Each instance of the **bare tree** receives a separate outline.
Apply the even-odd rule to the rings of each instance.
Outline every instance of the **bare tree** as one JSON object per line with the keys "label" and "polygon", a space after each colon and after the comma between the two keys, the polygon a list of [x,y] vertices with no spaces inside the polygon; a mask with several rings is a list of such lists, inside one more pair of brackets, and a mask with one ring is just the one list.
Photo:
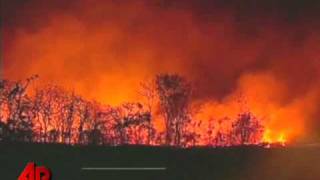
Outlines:
{"label": "bare tree", "polygon": [[82,110],[82,114],[80,117],[80,123],[78,127],[79,132],[78,136],[82,136],[82,140],[81,144],[101,145],[106,144],[110,145],[114,142],[112,142],[112,136],[109,132],[111,131],[109,123],[110,117],[110,108],[108,107],[104,107],[101,105],[95,102],[86,102],[84,107],[83,105]]}
{"label": "bare tree", "polygon": [[82,100],[84,99],[79,99],[79,104],[78,111],[79,115],[78,130],[78,136],[77,140],[79,144],[85,144],[85,132],[86,124],[90,122],[90,120],[92,112],[92,104],[88,101]]}
{"label": "bare tree", "polygon": [[67,143],[70,144],[72,143],[74,139],[73,135],[75,122],[75,118],[77,110],[77,105],[79,101],[79,97],[74,94],[76,93],[72,92],[69,96],[66,96],[65,113],[65,121],[64,121],[66,126],[65,127],[65,138],[67,138]]}
{"label": "bare tree", "polygon": [[51,125],[53,118],[53,114],[55,110],[55,105],[57,97],[59,94],[55,86],[47,86],[47,87],[40,89],[36,89],[33,102],[33,108],[34,120],[36,121],[37,127],[37,131],[39,138],[37,139],[41,142],[45,142],[46,143],[48,142],[48,138],[49,126]]}
{"label": "bare tree", "polygon": [[[153,116],[156,104],[157,104],[157,92],[156,87],[154,81],[145,81],[141,83],[140,86],[141,87],[139,93],[144,99],[143,99],[148,111],[151,117],[152,116]],[[156,143],[154,142],[150,142],[155,138],[156,132],[153,123],[155,122],[151,121],[155,119],[150,119],[148,122],[147,129],[148,127],[148,135],[147,144]]]}
{"label": "bare tree", "polygon": [[119,138],[119,144],[142,144],[148,142],[149,144],[149,137],[153,137],[148,133],[152,133],[153,130],[151,126],[150,128],[151,115],[149,111],[144,110],[142,104],[138,103],[125,103],[118,107],[113,110],[112,116],[115,121],[114,129],[116,133]]}
{"label": "bare tree", "polygon": [[166,145],[175,145],[180,146],[181,140],[184,130],[184,126],[190,121],[189,112],[189,107],[191,92],[191,87],[189,83],[182,77],[178,75],[174,74],[173,75],[169,74],[161,74],[156,76],[155,82],[157,93],[159,100],[160,104],[160,108],[165,121],[166,131]]}
{"label": "bare tree", "polygon": [[250,112],[240,113],[237,119],[233,124],[232,138],[235,145],[243,145],[250,144],[259,143],[262,137],[263,130],[263,126],[261,125],[260,120],[259,122],[255,116],[253,116]]}
{"label": "bare tree", "polygon": [[[1,113],[6,113],[6,120],[4,120],[6,128],[4,128],[4,122],[3,125],[3,130],[7,133],[10,140],[17,141],[32,141],[33,127],[31,112],[32,104],[27,94],[27,89],[31,82],[39,76],[34,76],[28,78],[24,81],[17,82],[1,81],[0,90],[1,101],[0,105],[1,109]],[[1,119],[5,118],[1,115]]]}

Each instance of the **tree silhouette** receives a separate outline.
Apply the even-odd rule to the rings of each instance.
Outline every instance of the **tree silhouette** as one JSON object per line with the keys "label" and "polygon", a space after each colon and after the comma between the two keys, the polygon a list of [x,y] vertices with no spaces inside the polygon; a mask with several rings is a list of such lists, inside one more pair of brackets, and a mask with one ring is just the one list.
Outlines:
{"label": "tree silhouette", "polygon": [[191,91],[191,87],[189,83],[182,77],[178,75],[174,74],[173,75],[169,74],[161,74],[156,76],[155,82],[156,86],[157,94],[159,98],[160,106],[161,111],[165,121],[166,130],[165,134],[166,145],[174,145],[179,146],[181,142],[182,136],[183,138],[184,126],[190,121],[189,112],[189,107]]}
{"label": "tree silhouette", "polygon": [[[240,113],[235,119],[229,117],[204,119],[198,120],[195,115],[199,111],[201,104],[191,102],[192,89],[190,83],[184,78],[176,74],[159,74],[151,81],[142,83],[140,93],[144,99],[138,102],[127,102],[117,106],[104,105],[94,101],[89,101],[73,92],[57,86],[51,85],[42,86],[31,90],[33,93],[26,93],[30,83],[38,77],[33,76],[23,81],[16,82],[4,80],[0,80],[0,141],[15,141],[49,143],[78,144],[85,145],[89,144],[96,145],[122,145],[129,144],[162,145],[184,147],[200,145],[221,146],[256,144],[261,143],[264,130],[261,120],[252,114],[243,96],[240,96],[239,102],[241,106]],[[162,119],[164,123],[164,129],[159,130],[157,126]]]}
{"label": "tree silhouette", "polygon": [[233,124],[233,129],[232,133],[233,141],[235,144],[239,144],[241,145],[259,143],[262,137],[263,129],[263,127],[256,117],[251,114],[250,112],[246,112],[238,115],[238,117],[234,123]]}
{"label": "tree silhouette", "polygon": [[[6,140],[15,141],[24,141],[28,142],[32,141],[33,135],[33,126],[31,108],[32,110],[32,103],[26,93],[29,84],[38,77],[35,75],[23,81],[17,82],[1,81],[0,90],[0,97],[1,102],[0,104],[1,110],[1,114],[0,116],[2,123],[1,122],[3,136]],[[4,118],[2,114],[6,114]]]}
{"label": "tree silhouette", "polygon": [[151,126],[150,128],[151,115],[149,111],[144,109],[142,105],[139,103],[124,103],[119,107],[115,109],[114,110],[113,117],[116,123],[114,127],[115,130],[119,137],[120,144],[143,144],[147,143],[152,135],[148,134],[154,130]]}

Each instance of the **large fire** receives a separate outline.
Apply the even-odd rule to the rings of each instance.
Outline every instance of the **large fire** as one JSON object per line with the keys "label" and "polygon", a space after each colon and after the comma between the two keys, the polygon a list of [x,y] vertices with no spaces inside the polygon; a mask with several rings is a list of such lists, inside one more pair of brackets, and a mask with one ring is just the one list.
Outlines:
{"label": "large fire", "polygon": [[93,101],[89,101],[73,92],[54,85],[41,86],[27,90],[31,83],[39,77],[35,76],[20,82],[1,81],[0,107],[1,117],[1,140],[25,136],[29,128],[32,132],[30,141],[42,142],[82,144],[92,143],[117,145],[126,144],[171,145],[184,147],[193,146],[224,146],[247,145],[262,145],[266,147],[275,144],[286,146],[289,135],[294,136],[296,132],[290,134],[288,129],[278,128],[280,123],[270,123],[277,120],[266,117],[262,118],[261,114],[257,114],[249,104],[243,93],[239,96],[229,97],[223,102],[202,104],[202,102],[189,102],[191,93],[189,83],[179,75],[162,74],[157,76],[153,82],[142,84],[140,102],[124,103],[119,106],[104,105]]}
{"label": "large fire", "polygon": [[[276,143],[283,144],[312,139],[319,124],[315,121],[318,111],[319,85],[319,29],[311,17],[307,22],[298,17],[287,23],[281,8],[274,10],[276,15],[249,9],[245,11],[228,4],[222,5],[215,1],[211,4],[198,4],[192,1],[185,3],[158,1],[151,3],[147,1],[136,2],[90,1],[81,0],[75,3],[69,3],[62,1],[50,1],[49,5],[33,0],[23,4],[6,2],[4,10],[4,23],[2,27],[4,40],[3,69],[4,79],[15,81],[24,79],[34,74],[39,74],[40,78],[30,84],[30,89],[45,87],[48,83],[62,86],[68,92],[74,92],[86,101],[97,102],[109,107],[119,107],[128,102],[138,102],[148,108],[148,102],[140,95],[141,84],[162,73],[179,74],[191,82],[193,88],[190,103],[192,118],[188,128],[200,134],[197,145],[207,145],[208,127],[212,126],[211,133],[215,136],[231,131],[235,120],[242,114],[248,113],[262,125],[262,133],[251,143]],[[158,103],[152,106],[152,115],[156,129],[160,133],[166,128]],[[207,12],[196,7],[211,7]],[[8,110],[1,109],[1,117],[5,114]],[[20,12],[15,15],[11,12]],[[256,13],[255,17],[249,14]],[[31,91],[28,96],[33,96]]]}

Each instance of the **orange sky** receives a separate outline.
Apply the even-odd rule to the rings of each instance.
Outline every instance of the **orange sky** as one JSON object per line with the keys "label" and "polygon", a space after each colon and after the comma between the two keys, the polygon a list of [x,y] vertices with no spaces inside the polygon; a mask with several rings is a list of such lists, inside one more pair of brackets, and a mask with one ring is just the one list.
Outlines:
{"label": "orange sky", "polygon": [[320,42],[318,17],[311,5],[307,4],[296,10],[288,4],[270,4],[266,1],[253,7],[249,1],[240,6],[236,1],[224,4],[217,1],[207,4],[203,2],[187,1],[185,3],[160,1],[151,4],[147,1],[131,2],[84,0],[74,3],[62,1],[50,1],[46,4],[38,0],[32,0],[23,4],[13,1],[5,3],[3,32],[4,36],[4,49],[3,53],[5,78],[17,80],[36,74],[40,75],[39,84],[51,82],[74,90],[89,99],[95,99],[101,102],[114,105],[127,101],[136,101],[140,98],[137,93],[140,82],[147,80],[161,72],[178,73],[187,77],[196,87],[194,101],[204,103],[201,117],[234,115],[240,110],[235,110],[237,97],[243,94],[246,98],[248,109],[261,118],[276,136],[285,133],[289,138],[299,136],[307,140],[317,132],[310,127],[320,127],[318,118],[319,76],[319,62]]}

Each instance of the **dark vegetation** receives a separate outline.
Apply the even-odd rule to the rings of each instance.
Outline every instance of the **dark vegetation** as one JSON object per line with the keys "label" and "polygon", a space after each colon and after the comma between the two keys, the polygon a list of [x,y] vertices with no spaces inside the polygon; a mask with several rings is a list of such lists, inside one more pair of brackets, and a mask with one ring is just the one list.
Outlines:
{"label": "dark vegetation", "polygon": [[[205,120],[209,122],[209,127],[201,127],[202,120],[197,120],[193,118],[194,109],[192,101],[193,87],[185,78],[174,74],[162,74],[157,76],[150,82],[141,83],[141,102],[127,102],[115,107],[88,100],[73,92],[54,85],[48,85],[34,88],[30,88],[30,84],[37,80],[38,76],[33,76],[23,81],[16,82],[5,80],[0,80],[0,141],[5,142],[57,143],[77,145],[100,145],[111,146],[132,144],[139,145],[160,145],[180,147],[187,147],[200,145],[213,146],[226,146],[256,144],[261,143],[264,128],[260,121],[249,111],[241,112],[236,120],[228,118]],[[156,125],[156,121],[162,121],[164,125],[163,131]],[[231,127],[222,129],[224,123],[231,123]]]}
{"label": "dark vegetation", "polygon": [[[320,179],[320,149],[316,147],[310,148],[273,148],[267,149],[257,145],[261,140],[264,129],[258,118],[248,111],[240,113],[237,118],[232,121],[230,129],[217,129],[218,125],[230,120],[229,118],[208,120],[210,125],[201,133],[194,128],[200,126],[201,122],[194,122],[193,114],[191,105],[193,88],[190,83],[179,75],[158,75],[151,83],[142,84],[141,96],[146,99],[142,102],[133,102],[114,107],[87,100],[73,92],[54,85],[49,85],[31,89],[30,84],[37,79],[37,75],[20,82],[4,80],[0,81],[0,164],[1,179],[16,179],[27,163],[32,161],[50,168],[53,173],[53,179],[61,180],[102,179],[127,179],[196,180],[210,180],[214,179],[223,180],[282,180],[286,179],[295,180],[315,180]],[[167,167],[166,171],[83,171],[82,167]],[[155,124],[155,115],[160,116],[166,127],[161,132]]]}

